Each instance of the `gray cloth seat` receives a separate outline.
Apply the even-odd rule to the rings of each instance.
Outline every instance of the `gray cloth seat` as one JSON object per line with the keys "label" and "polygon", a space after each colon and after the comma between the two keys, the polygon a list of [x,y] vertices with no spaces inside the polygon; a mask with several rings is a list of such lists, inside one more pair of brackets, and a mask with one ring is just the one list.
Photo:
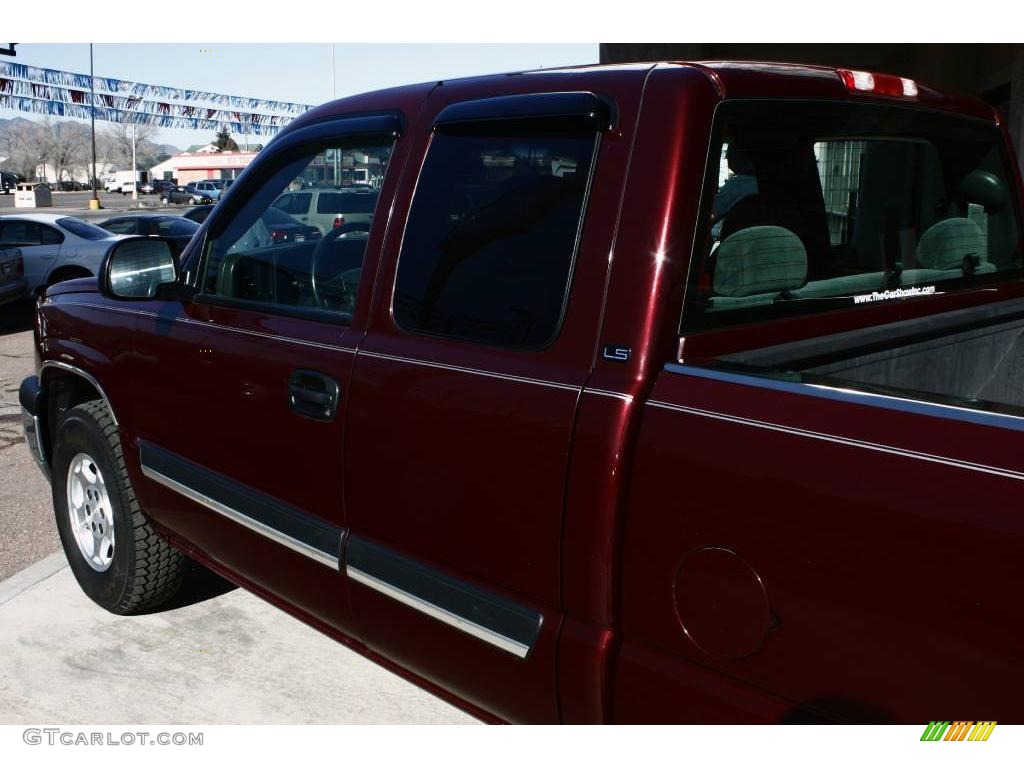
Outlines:
{"label": "gray cloth seat", "polygon": [[799,237],[789,230],[778,226],[754,226],[736,232],[728,236],[719,246],[716,256],[713,286],[714,292],[711,302],[712,309],[732,308],[770,303],[782,293],[797,289],[805,283],[807,274],[807,258],[806,251]]}
{"label": "gray cloth seat", "polygon": [[939,270],[962,273],[971,271],[964,269],[966,263],[973,261],[975,272],[992,270],[983,266],[988,264],[987,242],[984,231],[978,224],[968,218],[954,217],[937,222],[926,230],[919,240],[916,251],[916,261],[919,268],[927,270]]}

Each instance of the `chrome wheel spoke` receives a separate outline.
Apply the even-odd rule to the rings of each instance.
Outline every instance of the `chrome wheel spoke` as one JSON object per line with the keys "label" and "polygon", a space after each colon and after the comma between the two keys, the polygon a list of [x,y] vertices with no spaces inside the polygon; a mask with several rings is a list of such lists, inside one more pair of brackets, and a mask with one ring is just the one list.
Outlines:
{"label": "chrome wheel spoke", "polygon": [[72,532],[83,556],[90,567],[99,572],[107,571],[112,561],[115,544],[112,513],[106,489],[105,480],[94,459],[86,453],[78,453],[72,460],[69,466],[66,491],[67,495],[68,517]]}

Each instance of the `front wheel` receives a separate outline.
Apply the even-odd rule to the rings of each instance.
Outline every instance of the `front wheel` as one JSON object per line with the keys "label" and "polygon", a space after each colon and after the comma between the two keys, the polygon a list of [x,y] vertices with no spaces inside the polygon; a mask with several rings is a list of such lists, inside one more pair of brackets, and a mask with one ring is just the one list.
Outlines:
{"label": "front wheel", "polygon": [[83,591],[97,604],[115,614],[138,613],[167,602],[177,591],[184,576],[185,557],[156,534],[141,511],[127,473],[117,429],[103,401],[95,400],[72,407],[61,416],[56,428],[52,492],[58,530],[70,567]]}

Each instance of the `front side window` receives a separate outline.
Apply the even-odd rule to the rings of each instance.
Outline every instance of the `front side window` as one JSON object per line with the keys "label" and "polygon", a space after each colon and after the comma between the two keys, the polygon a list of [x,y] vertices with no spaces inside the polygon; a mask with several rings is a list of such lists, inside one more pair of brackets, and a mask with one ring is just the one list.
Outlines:
{"label": "front side window", "polygon": [[428,151],[411,208],[400,255],[393,308],[397,323],[406,330],[501,346],[519,348],[541,348],[550,343],[558,331],[566,301],[597,139],[592,131],[503,133],[497,128],[484,134],[436,133]]}
{"label": "front side window", "polygon": [[684,331],[752,323],[786,316],[917,298],[1020,277],[1022,256],[1012,179],[1006,168],[1001,135],[995,127],[980,121],[898,106],[812,102],[736,102],[722,105],[716,125],[716,161],[708,171],[713,197],[707,207],[707,228],[697,246],[683,321]]}
{"label": "front side window", "polygon": [[374,168],[381,179],[386,171],[392,150],[390,139],[386,144],[362,144],[358,146],[314,145],[290,152],[265,173],[257,188],[248,187],[243,207],[224,223],[215,220],[202,277],[201,292],[208,297],[262,305],[330,313],[348,318],[354,310],[369,227],[364,225],[336,225],[332,219],[296,218],[299,210],[306,211],[313,194],[340,190],[343,168],[357,161]]}

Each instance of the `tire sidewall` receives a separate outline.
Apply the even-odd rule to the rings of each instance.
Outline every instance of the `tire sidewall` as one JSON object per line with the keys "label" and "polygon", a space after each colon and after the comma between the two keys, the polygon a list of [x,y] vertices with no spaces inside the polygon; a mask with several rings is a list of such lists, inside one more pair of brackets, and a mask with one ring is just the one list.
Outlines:
{"label": "tire sidewall", "polygon": [[[58,532],[71,569],[84,592],[95,602],[108,610],[116,609],[127,593],[129,578],[134,569],[134,542],[129,522],[128,503],[124,496],[112,449],[94,418],[79,409],[71,409],[59,424],[54,456],[52,492]],[[112,509],[115,539],[113,559],[109,568],[103,572],[98,572],[89,565],[79,548],[70,523],[67,496],[67,477],[71,460],[79,453],[85,453],[92,457],[103,477]]]}

